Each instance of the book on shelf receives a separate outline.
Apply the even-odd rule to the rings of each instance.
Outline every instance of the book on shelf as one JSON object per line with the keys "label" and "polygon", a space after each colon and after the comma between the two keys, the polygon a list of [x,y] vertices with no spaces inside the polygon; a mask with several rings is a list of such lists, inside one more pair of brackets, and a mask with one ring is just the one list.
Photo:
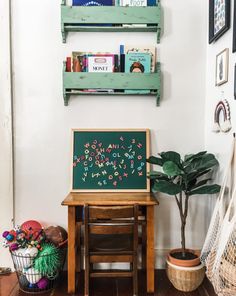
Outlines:
{"label": "book on shelf", "polygon": [[66,72],[71,72],[71,57],[66,57]]}
{"label": "book on shelf", "polygon": [[115,71],[115,55],[113,54],[109,54],[105,55],[101,54],[88,54],[87,57],[86,62],[87,62],[86,66],[87,72],[106,72],[110,73]]}
{"label": "book on shelf", "polygon": [[[118,68],[118,55],[112,54],[88,54],[86,58],[86,71],[90,73],[109,73],[116,72]],[[91,92],[106,93],[110,93],[114,92],[114,89],[105,89],[99,88],[101,89],[89,89],[86,91]]]}
{"label": "book on shelf", "polygon": [[72,52],[71,61],[71,71],[74,72],[86,72],[86,57],[88,53],[86,52],[80,52],[74,51]]}
{"label": "book on shelf", "polygon": [[72,0],[72,6],[111,6],[113,5],[113,1],[111,0]]}
{"label": "book on shelf", "polygon": [[151,55],[151,72],[155,72],[156,64],[157,60],[156,47],[151,45],[144,46],[140,45],[141,46],[135,45],[136,46],[130,45],[124,45],[124,52],[125,54],[132,53],[147,53]]}
{"label": "book on shelf", "polygon": [[122,6],[147,6],[147,0],[119,0],[119,5]]}
{"label": "book on shelf", "polygon": [[158,2],[159,1],[153,0],[114,0],[116,1],[115,4],[117,6],[156,6]]}
{"label": "book on shelf", "polygon": [[[151,71],[151,55],[148,53],[143,53],[133,52],[125,55],[125,73],[150,73]],[[140,93],[144,94],[149,93],[150,93],[150,90],[125,90],[125,93],[133,94]]]}
{"label": "book on shelf", "polygon": [[[151,6],[155,6],[157,5],[157,1],[155,0],[115,0],[119,2],[115,5],[124,6],[140,7]],[[145,24],[124,24],[121,26],[126,27],[146,27],[150,25]]]}
{"label": "book on shelf", "polygon": [[[112,6],[113,4],[113,0],[72,0],[72,6]],[[112,26],[112,24],[81,24],[77,23],[79,24],[74,24],[76,27],[76,25],[83,26]]]}

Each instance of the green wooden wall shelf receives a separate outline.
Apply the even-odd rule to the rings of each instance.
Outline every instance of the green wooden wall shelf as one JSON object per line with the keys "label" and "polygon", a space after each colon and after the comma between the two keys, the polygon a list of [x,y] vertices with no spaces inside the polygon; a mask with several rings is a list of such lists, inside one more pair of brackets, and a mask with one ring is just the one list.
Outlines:
{"label": "green wooden wall shelf", "polygon": [[[157,32],[157,43],[160,43],[161,25],[161,12],[160,3],[156,6],[140,7],[130,7],[108,6],[66,6],[66,0],[62,0],[61,11],[61,26],[63,43],[65,44],[67,32],[77,32],[81,31],[90,32],[96,32],[100,31],[107,32]],[[143,27],[137,26],[123,27],[122,24],[146,24],[148,25]],[[107,24],[110,26],[103,26],[103,24]],[[88,26],[91,24],[96,24],[93,26]]]}
{"label": "green wooden wall shelf", "polygon": [[[160,67],[160,63],[156,63],[156,72],[152,73],[120,73],[116,72],[112,73],[99,73],[77,72],[65,72],[66,64],[64,61],[63,66],[63,89],[64,105],[67,106],[71,95],[120,95],[124,96],[129,95],[156,95],[156,103],[159,107],[160,97],[161,76]],[[122,92],[122,90],[130,90],[128,89],[137,90],[150,90],[150,93],[143,94],[142,92],[133,94]],[[101,92],[100,89],[115,89],[117,92]],[[89,92],[84,91],[84,89],[92,89],[98,91]]]}

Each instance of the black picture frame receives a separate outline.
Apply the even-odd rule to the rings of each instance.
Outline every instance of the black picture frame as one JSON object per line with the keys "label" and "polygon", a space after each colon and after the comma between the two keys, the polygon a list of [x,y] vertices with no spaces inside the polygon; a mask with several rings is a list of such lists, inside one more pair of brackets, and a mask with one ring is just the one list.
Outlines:
{"label": "black picture frame", "polygon": [[236,65],[235,63],[234,70],[234,98],[236,101]]}
{"label": "black picture frame", "polygon": [[233,23],[233,38],[232,47],[232,51],[233,53],[236,52],[236,0],[234,0],[234,9],[233,18],[234,16]]}
{"label": "black picture frame", "polygon": [[216,33],[215,30],[215,21],[216,9],[216,5],[217,5],[219,0],[209,0],[209,44],[219,39],[230,27],[230,0],[223,0],[225,5],[225,14],[224,24]]}

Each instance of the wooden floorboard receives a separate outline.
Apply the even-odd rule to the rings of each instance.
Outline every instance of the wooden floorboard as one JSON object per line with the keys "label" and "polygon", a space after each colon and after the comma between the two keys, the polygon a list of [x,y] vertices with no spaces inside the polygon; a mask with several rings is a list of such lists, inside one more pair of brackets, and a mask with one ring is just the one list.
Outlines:
{"label": "wooden floorboard", "polygon": [[[95,278],[90,280],[90,296],[132,296],[132,280],[128,278],[118,279],[119,278],[111,279],[107,279],[103,278],[99,279]],[[155,270],[155,291],[154,296],[216,296],[213,289],[211,285],[206,278],[203,283],[197,290],[190,293],[186,293],[178,291],[174,288],[167,278],[165,270]],[[20,290],[18,285],[17,278],[15,273],[3,276],[0,276],[0,296],[17,296],[38,295],[31,293],[25,293]],[[66,273],[64,273],[61,278],[56,289],[52,291],[47,293],[39,294],[41,296],[63,296],[70,295],[67,292],[67,280]],[[146,290],[146,277],[144,271],[139,271],[138,279],[139,285],[139,296],[147,296]],[[83,296],[84,291],[83,286],[83,272],[77,276],[79,288],[74,296]]]}

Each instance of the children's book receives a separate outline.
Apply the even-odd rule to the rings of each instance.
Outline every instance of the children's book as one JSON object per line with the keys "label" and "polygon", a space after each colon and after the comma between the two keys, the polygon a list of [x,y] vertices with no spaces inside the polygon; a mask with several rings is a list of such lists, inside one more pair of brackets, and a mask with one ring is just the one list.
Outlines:
{"label": "children's book", "polygon": [[[150,73],[151,69],[151,55],[148,53],[142,53],[132,52],[134,53],[129,53],[125,55],[125,73]],[[150,93],[150,90],[125,90],[125,93],[135,94],[136,93]]]}
{"label": "children's book", "polygon": [[91,54],[87,52],[72,52],[71,63],[71,71],[74,72],[86,72],[86,58],[87,54]]}
{"label": "children's book", "polygon": [[86,69],[87,67],[87,72],[114,72],[115,64],[115,55],[113,54],[107,55],[97,54],[99,55],[95,55],[91,54],[93,55],[87,55],[87,62]]}
{"label": "children's book", "polygon": [[120,6],[147,6],[147,0],[120,0]]}
{"label": "children's book", "polygon": [[[72,0],[72,6],[112,6],[113,4],[113,0]],[[97,26],[97,24],[76,24],[74,25],[87,26]],[[112,24],[99,24],[99,26],[112,26]]]}
{"label": "children's book", "polygon": [[[120,0],[120,3],[119,1],[120,6],[139,6],[137,7],[143,6],[147,6],[147,0]],[[121,26],[126,27],[147,27],[147,24],[124,24]]]}
{"label": "children's book", "polygon": [[124,6],[156,6],[158,2],[157,0],[117,0],[115,5]]}
{"label": "children's book", "polygon": [[72,2],[72,6],[111,6],[113,4],[112,1],[113,0],[73,0]]}
{"label": "children's book", "polygon": [[155,72],[155,67],[157,60],[156,51],[156,47],[151,45],[143,46],[124,45],[124,52],[125,54],[132,53],[147,53],[151,55],[151,72]]}
{"label": "children's book", "polygon": [[[86,71],[92,73],[90,72],[97,73],[108,73],[115,72],[118,68],[118,55],[112,54],[88,54],[86,58]],[[114,92],[114,89],[89,89],[86,91],[91,92],[101,92],[107,93]]]}

